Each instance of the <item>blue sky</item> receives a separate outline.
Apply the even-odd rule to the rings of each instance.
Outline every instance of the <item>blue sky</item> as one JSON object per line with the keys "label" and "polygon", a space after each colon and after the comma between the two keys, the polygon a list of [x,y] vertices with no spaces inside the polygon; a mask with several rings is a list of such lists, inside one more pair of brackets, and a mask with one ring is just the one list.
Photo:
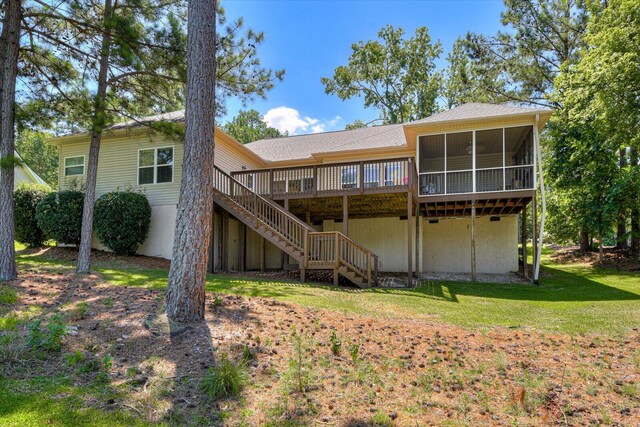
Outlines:
{"label": "blue sky", "polygon": [[[444,52],[437,65],[442,68],[446,65],[445,58],[456,38],[470,31],[491,35],[500,29],[500,13],[503,9],[502,0],[427,0],[419,1],[285,0],[221,0],[229,19],[243,17],[247,28],[265,32],[265,41],[258,51],[264,65],[276,69],[286,69],[284,81],[277,84],[265,100],[256,100],[245,107],[257,109],[270,124],[295,134],[342,129],[357,118],[368,121],[380,116],[376,110],[364,108],[361,99],[342,101],[334,95],[326,95],[319,78],[332,76],[334,68],[347,63],[352,43],[376,38],[378,30],[388,24],[402,27],[409,36],[420,26],[428,26],[432,39],[441,41]],[[220,122],[225,122],[244,107],[236,100],[227,101],[228,113]]]}

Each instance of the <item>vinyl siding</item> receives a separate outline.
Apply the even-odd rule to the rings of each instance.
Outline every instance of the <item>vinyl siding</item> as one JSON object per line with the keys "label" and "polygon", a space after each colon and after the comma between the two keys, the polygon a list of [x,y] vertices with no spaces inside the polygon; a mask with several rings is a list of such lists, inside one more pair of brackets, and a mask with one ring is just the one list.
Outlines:
{"label": "vinyl siding", "polygon": [[[172,141],[162,137],[153,137],[146,135],[114,137],[105,139],[101,145],[98,167],[98,174],[96,188],[96,197],[112,191],[130,189],[140,191],[147,196],[152,206],[173,205],[178,203],[184,151],[182,143]],[[162,147],[174,146],[174,159],[173,182],[144,185],[138,185],[138,150]],[[59,189],[83,188],[86,178],[86,172],[89,150],[89,140],[81,142],[67,143],[60,146]],[[239,170],[243,167],[251,168],[258,167],[254,161],[230,146],[230,144],[216,139],[215,160],[215,165],[227,172]],[[85,176],[64,177],[64,158],[85,155]]]}
{"label": "vinyl siding", "polygon": [[28,176],[21,166],[16,166],[14,169],[14,192],[20,184],[24,182],[29,183],[33,183],[32,179]]}

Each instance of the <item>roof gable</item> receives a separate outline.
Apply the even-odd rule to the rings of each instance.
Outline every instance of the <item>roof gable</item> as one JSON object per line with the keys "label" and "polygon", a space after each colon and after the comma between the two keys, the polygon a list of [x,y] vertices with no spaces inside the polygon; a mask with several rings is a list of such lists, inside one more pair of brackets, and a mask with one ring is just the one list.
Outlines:
{"label": "roof gable", "polygon": [[408,123],[407,126],[433,123],[493,118],[504,116],[524,115],[542,113],[550,113],[551,110],[546,109],[523,107],[499,104],[475,103],[467,103],[449,110],[438,113],[423,119]]}

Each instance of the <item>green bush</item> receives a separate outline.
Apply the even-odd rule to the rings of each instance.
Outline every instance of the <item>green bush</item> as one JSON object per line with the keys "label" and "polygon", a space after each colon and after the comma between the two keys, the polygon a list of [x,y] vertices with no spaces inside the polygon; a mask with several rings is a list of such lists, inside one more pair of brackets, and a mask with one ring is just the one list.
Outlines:
{"label": "green bush", "polygon": [[47,238],[63,244],[73,244],[77,246],[80,241],[82,222],[82,216],[84,200],[84,193],[77,191],[70,191],[68,190],[55,193],[50,193],[37,205],[36,212],[36,216],[37,224],[44,233]]}
{"label": "green bush", "polygon": [[96,201],[94,216],[94,228],[97,236],[102,244],[112,251],[118,254],[129,255],[135,254],[138,246],[145,241],[149,230],[152,210],[146,195],[130,191],[119,191],[105,194]]}
{"label": "green bush", "polygon": [[47,238],[36,222],[36,209],[39,202],[45,198],[51,191],[48,186],[39,184],[33,184],[21,183],[14,193],[14,202],[15,240],[29,247],[34,247],[41,246]]}

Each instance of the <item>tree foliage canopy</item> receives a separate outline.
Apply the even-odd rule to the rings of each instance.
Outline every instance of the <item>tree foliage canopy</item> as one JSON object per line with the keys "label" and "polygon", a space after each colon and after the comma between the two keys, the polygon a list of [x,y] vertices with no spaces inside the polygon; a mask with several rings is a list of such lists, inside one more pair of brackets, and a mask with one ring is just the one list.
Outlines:
{"label": "tree foliage canopy", "polygon": [[223,130],[240,142],[244,144],[262,139],[279,137],[284,135],[279,130],[269,126],[267,124],[257,110],[252,109],[250,110],[240,110],[233,119],[222,126]]}
{"label": "tree foliage canopy", "polygon": [[382,117],[386,123],[402,123],[426,117],[437,111],[437,98],[441,89],[442,76],[436,69],[435,60],[441,55],[442,49],[439,41],[433,42],[426,27],[419,27],[412,37],[405,38],[403,28],[394,28],[390,25],[381,29],[378,34],[379,40],[354,43],[347,65],[336,68],[331,78],[325,77],[321,79],[327,94],[334,94],[343,100],[359,97],[363,97],[365,107],[372,107],[380,110]]}
{"label": "tree foliage canopy", "polygon": [[515,101],[543,105],[549,105],[547,97],[554,89],[554,80],[563,64],[575,62],[578,58],[578,53],[583,44],[583,39],[588,17],[584,0],[505,0],[505,9],[500,18],[505,29],[492,36],[487,36],[469,33],[466,39],[467,51],[475,66],[483,88],[493,95],[493,100],[504,101]]}

